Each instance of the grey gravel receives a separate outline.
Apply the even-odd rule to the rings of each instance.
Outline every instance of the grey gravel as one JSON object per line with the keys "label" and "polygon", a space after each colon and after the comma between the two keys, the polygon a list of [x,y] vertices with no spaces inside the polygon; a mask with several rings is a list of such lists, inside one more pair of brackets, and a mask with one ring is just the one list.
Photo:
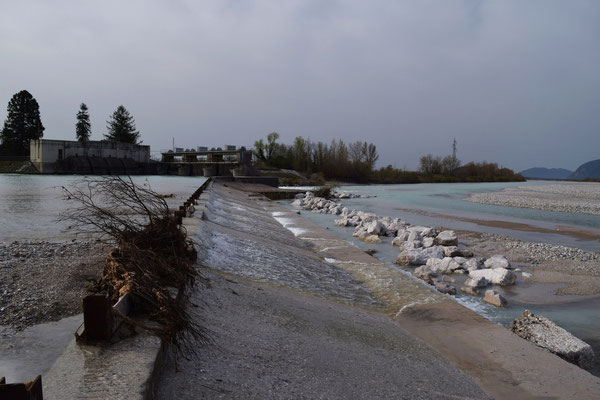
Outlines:
{"label": "grey gravel", "polygon": [[81,313],[82,299],[85,294],[88,283],[98,278],[101,274],[106,253],[105,247],[97,242],[85,241],[56,242],[40,241],[17,241],[10,243],[0,243],[0,326],[8,326],[16,330],[40,323],[52,321]]}

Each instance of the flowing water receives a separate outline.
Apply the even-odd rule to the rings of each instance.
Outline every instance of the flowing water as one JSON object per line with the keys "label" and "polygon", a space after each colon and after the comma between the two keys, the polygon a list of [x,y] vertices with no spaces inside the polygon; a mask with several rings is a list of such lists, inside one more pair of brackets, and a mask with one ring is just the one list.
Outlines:
{"label": "flowing water", "polygon": [[[600,215],[595,215],[548,211],[532,209],[481,204],[465,201],[469,194],[498,191],[509,188],[536,186],[544,186],[552,183],[542,181],[529,181],[509,183],[469,183],[344,186],[341,190],[358,194],[377,196],[366,199],[352,199],[344,200],[344,204],[350,209],[354,208],[392,217],[399,217],[415,225],[440,226],[481,232],[502,234],[526,241],[548,243],[580,248],[589,251],[600,251],[600,242],[596,240],[587,240],[556,231],[558,227],[568,227],[574,230],[584,230],[600,234]],[[520,229],[511,229],[511,223],[520,225]],[[509,224],[489,224],[485,222],[501,222]],[[596,185],[600,194],[600,184]]]}
{"label": "flowing water", "polygon": [[[81,180],[82,176],[62,175],[34,175],[0,174],[0,242],[36,240],[53,241],[72,240],[75,236],[68,228],[68,223],[56,222],[58,215],[70,205],[63,197],[62,186],[68,187],[77,181]],[[60,321],[37,325],[20,332],[16,332],[0,327],[0,377],[4,375],[9,383],[31,380],[38,374],[47,372],[73,338],[73,334],[83,319],[81,315],[64,319]],[[177,207],[187,199],[207,178],[199,177],[156,176],[136,176],[132,178],[135,183],[148,186],[159,193],[176,195],[165,200],[172,207]]]}
{"label": "flowing water", "polygon": [[[407,272],[392,263],[399,250],[386,242],[379,245],[365,244],[352,237],[350,228],[334,227],[333,216],[303,212],[304,217],[362,249],[377,247],[377,257],[389,267],[403,274],[388,274],[384,283],[373,277],[372,282],[381,286],[367,289],[357,281],[351,270],[333,268],[313,252],[313,248],[297,236],[304,232],[302,227],[291,225],[286,217],[269,211],[267,202],[254,204],[229,193],[225,196],[212,196],[206,210],[206,217],[196,234],[196,240],[202,243],[198,260],[214,268],[251,279],[294,288],[298,290],[369,308],[381,306],[387,295],[393,296],[392,289],[406,287]],[[572,236],[548,232],[560,225],[600,232],[600,216],[594,216],[482,205],[463,201],[469,193],[484,192],[525,185],[545,185],[545,181],[521,183],[479,184],[445,184],[350,186],[341,188],[348,192],[378,196],[373,198],[342,200],[346,206],[386,216],[399,217],[411,223],[504,234],[525,240],[544,242],[596,250],[599,244],[592,240],[580,240]],[[62,197],[61,188],[80,178],[73,176],[0,175],[0,241],[21,240],[63,240],[72,238],[65,225],[56,224],[55,218],[69,205]],[[513,292],[524,288],[518,286],[504,291],[511,305],[505,309],[498,309],[473,297],[458,295],[456,300],[484,316],[505,326],[526,307],[546,316],[594,346],[600,353],[600,320],[598,313],[600,302],[598,298],[578,300],[559,304],[524,304],[517,301]],[[160,194],[176,194],[175,199],[167,199],[174,206],[179,205],[204,182],[206,178],[167,176],[133,177],[136,183],[149,185]],[[530,226],[531,230],[516,230],[479,224],[473,219],[510,221]],[[25,357],[31,365],[54,356],[40,347],[38,355]],[[6,358],[0,368],[8,369],[21,364],[0,351],[0,359]],[[15,338],[13,350],[26,340],[29,334],[23,332],[22,340]],[[546,233],[536,232],[535,228],[544,228]],[[393,276],[404,282],[390,282]],[[41,332],[51,332],[42,327]]]}
{"label": "flowing water", "polygon": [[[558,225],[600,233],[600,216],[535,210],[472,203],[464,200],[470,193],[497,191],[506,188],[531,185],[540,186],[548,182],[533,182],[523,183],[441,184],[352,186],[343,186],[338,190],[377,197],[340,200],[348,208],[372,212],[380,216],[398,217],[414,225],[437,226],[483,232],[501,234],[526,241],[541,242],[579,248],[589,251],[598,251],[598,242],[594,240],[580,240],[569,235],[548,233]],[[528,284],[520,280],[514,287],[494,287],[508,299],[508,308],[498,308],[483,302],[478,298],[458,292],[454,299],[483,316],[506,327],[525,309],[545,316],[591,345],[596,353],[600,355],[600,296],[561,296],[558,302],[548,294],[561,285]],[[303,211],[302,216],[364,250],[376,248],[377,252],[374,256],[394,268],[412,272],[412,268],[404,268],[393,264],[400,250],[391,245],[391,238],[384,238],[381,244],[367,244],[352,236],[353,228],[333,226],[333,222],[337,217],[326,214],[319,214]],[[529,231],[500,228],[478,223],[471,220],[487,221],[507,221],[531,227]],[[517,294],[523,291],[540,291],[534,302]],[[452,275],[460,286],[466,276]],[[600,376],[600,364],[592,372]],[[545,233],[535,232],[540,227]],[[288,202],[287,207],[295,209]],[[517,265],[525,270],[526,266]]]}
{"label": "flowing water", "polygon": [[[59,213],[69,207],[69,203],[65,199],[62,187],[70,187],[76,182],[81,180],[82,176],[66,175],[38,175],[0,174],[0,242],[6,242],[16,240],[35,240],[58,241],[74,238],[74,234],[70,233],[68,229],[68,223],[60,223],[56,221]],[[162,194],[174,194],[176,197],[166,199],[170,206],[178,206],[207,179],[202,177],[153,176],[133,176],[133,181],[138,184],[145,185]]]}

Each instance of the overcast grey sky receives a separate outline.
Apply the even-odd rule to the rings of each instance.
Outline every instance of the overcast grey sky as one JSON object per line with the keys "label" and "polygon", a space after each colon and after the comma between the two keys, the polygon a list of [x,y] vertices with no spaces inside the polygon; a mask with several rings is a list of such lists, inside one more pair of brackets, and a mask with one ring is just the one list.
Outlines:
{"label": "overcast grey sky", "polygon": [[338,137],[346,141],[365,140],[376,144],[380,154],[379,165],[416,168],[420,154],[448,155],[453,137],[457,139],[460,160],[493,161],[516,170],[537,166],[575,168],[582,163],[600,157],[600,0],[483,1],[473,0],[357,1],[238,1],[234,0],[174,1],[16,1],[0,0],[0,119],[5,120],[7,103],[13,94],[25,88],[38,100],[47,139],[74,139],[75,115],[82,101],[90,107],[93,139],[102,139],[108,117],[121,103],[134,115],[144,143],[152,146],[152,151],[171,148],[173,136],[178,147],[237,145],[251,146],[255,140],[277,130],[286,144],[299,135],[324,142]]}

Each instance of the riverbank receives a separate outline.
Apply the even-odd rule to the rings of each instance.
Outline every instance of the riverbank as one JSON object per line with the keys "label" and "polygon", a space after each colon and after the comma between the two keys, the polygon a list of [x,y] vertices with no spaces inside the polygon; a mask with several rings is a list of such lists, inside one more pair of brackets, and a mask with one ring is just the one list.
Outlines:
{"label": "riverbank", "polygon": [[563,183],[559,184],[551,184],[543,186],[510,188],[498,192],[486,193],[479,193],[471,194],[466,200],[477,203],[522,208],[528,208],[540,210],[597,215],[600,215],[600,184],[596,183]]}
{"label": "riverbank", "polygon": [[[549,396],[557,398],[594,398],[600,388],[598,378],[521,339],[507,330],[463,307],[400,270],[381,262],[295,213],[263,198],[234,190],[224,185],[214,185],[203,217],[198,222],[199,259],[228,283],[217,287],[218,299],[213,302],[226,314],[206,317],[207,328],[215,333],[205,357],[186,361],[186,371],[179,377],[167,369],[158,392],[168,394],[177,389],[180,398],[193,398],[191,392],[171,383],[174,378],[185,388],[185,382],[201,381],[201,393],[209,397],[261,397],[266,393],[272,397],[285,398],[306,392],[311,397],[310,387],[330,388],[329,398],[345,398],[342,388],[359,388],[388,383],[376,379],[368,372],[388,357],[387,349],[379,349],[360,376],[352,367],[355,360],[343,351],[361,343],[359,332],[371,323],[363,313],[375,313],[392,323],[396,335],[413,334],[473,378],[488,396],[499,398],[526,398]],[[431,392],[425,394],[430,398],[448,398],[438,378],[415,381]],[[405,357],[406,368],[419,370],[419,358],[404,346],[399,353]],[[347,315],[347,326],[332,322],[319,334],[322,312],[326,321],[336,321],[336,316]],[[339,349],[331,359],[317,351],[322,348]],[[210,302],[210,292],[196,295],[197,303]],[[409,397],[419,397],[418,386],[412,385]],[[449,385],[453,397],[464,398],[474,397],[467,393],[455,394]],[[398,397],[390,385],[389,397]],[[283,367],[288,360],[292,366],[291,370]],[[328,313],[329,301],[336,304]]]}
{"label": "riverbank", "polygon": [[0,243],[0,326],[18,331],[33,325],[57,320],[82,313],[81,302],[86,293],[87,285],[100,277],[108,248],[96,241],[77,240],[68,242],[26,241],[16,241],[9,243]]}

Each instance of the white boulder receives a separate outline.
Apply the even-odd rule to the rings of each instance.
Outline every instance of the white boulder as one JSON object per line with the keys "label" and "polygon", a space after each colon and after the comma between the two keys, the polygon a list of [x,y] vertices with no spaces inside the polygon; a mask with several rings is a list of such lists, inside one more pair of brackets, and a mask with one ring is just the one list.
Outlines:
{"label": "white boulder", "polygon": [[447,230],[439,233],[436,237],[436,242],[438,245],[447,246],[457,246],[458,244],[458,239],[456,233],[452,230]]}
{"label": "white boulder", "polygon": [[506,299],[496,291],[494,290],[487,290],[482,300],[497,307],[504,307],[508,304],[507,303]]}
{"label": "white boulder", "polygon": [[469,273],[469,278],[476,278],[483,277],[492,283],[497,285],[504,286],[513,285],[516,281],[516,274],[512,271],[507,269],[501,268],[495,269],[486,269],[471,271]]}
{"label": "white boulder", "polygon": [[428,237],[424,237],[422,241],[422,245],[424,248],[428,248],[433,246],[434,244],[434,238]]}
{"label": "white boulder", "polygon": [[443,258],[443,250],[441,246],[434,246],[429,248],[423,249],[424,248],[415,249],[403,250],[398,256],[395,263],[401,265],[421,265],[426,264],[429,258]]}
{"label": "white boulder", "polygon": [[576,337],[546,318],[535,314],[526,309],[522,314],[513,321],[510,326],[510,330],[525,339],[549,351],[558,355],[565,360],[583,367],[589,366],[593,363],[594,357],[594,352],[590,345]]}
{"label": "white boulder", "polygon": [[505,256],[501,255],[495,255],[485,260],[484,264],[485,268],[494,269],[501,268],[508,269],[512,269],[512,267],[510,263],[506,258]]}

